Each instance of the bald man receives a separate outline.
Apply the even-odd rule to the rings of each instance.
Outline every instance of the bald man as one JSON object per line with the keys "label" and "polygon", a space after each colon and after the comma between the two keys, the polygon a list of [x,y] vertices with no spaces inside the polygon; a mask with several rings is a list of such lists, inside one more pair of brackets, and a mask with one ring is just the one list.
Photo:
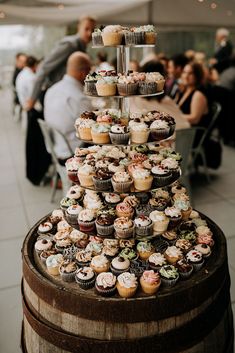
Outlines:
{"label": "bald man", "polygon": [[[53,127],[65,135],[73,150],[80,144],[75,134],[75,129],[74,124],[77,118],[86,110],[92,110],[90,99],[85,96],[83,92],[83,86],[85,77],[89,73],[91,64],[89,58],[85,53],[79,52],[74,52],[69,58],[67,64],[66,73],[61,81],[58,82],[49,88],[45,96],[44,111],[45,120]],[[55,150],[61,161],[62,165],[67,158],[71,157],[71,153],[66,145],[59,135],[55,135]]]}
{"label": "bald man", "polygon": [[86,52],[86,45],[90,42],[92,37],[92,33],[94,30],[96,22],[92,17],[83,17],[78,24],[77,30],[77,34],[64,37],[61,41],[59,41],[46,58],[42,62],[38,70],[36,79],[33,91],[31,97],[27,103],[27,108],[28,110],[32,109],[36,101],[39,97],[41,93],[43,85],[45,90],[61,79],[65,73],[67,60],[72,53],[78,51]]}

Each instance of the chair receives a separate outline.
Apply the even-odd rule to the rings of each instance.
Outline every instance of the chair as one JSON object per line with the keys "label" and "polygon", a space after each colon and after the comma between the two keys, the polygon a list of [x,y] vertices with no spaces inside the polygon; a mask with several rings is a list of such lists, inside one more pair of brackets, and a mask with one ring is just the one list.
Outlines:
{"label": "chair", "polygon": [[66,195],[66,193],[68,189],[71,185],[72,184],[68,178],[67,175],[66,168],[59,163],[59,158],[56,153],[54,147],[54,141],[53,136],[54,138],[55,134],[59,134],[63,139],[67,145],[69,150],[73,156],[73,152],[69,143],[65,136],[62,133],[45,122],[44,120],[38,119],[38,122],[41,129],[43,135],[46,148],[49,154],[51,154],[52,159],[54,168],[53,179],[53,188],[51,198],[51,202],[54,202],[54,198],[56,193],[57,184],[60,176],[60,178],[62,183],[62,187],[63,195]]}
{"label": "chair", "polygon": [[191,200],[192,200],[192,195],[189,177],[189,169],[191,162],[191,153],[196,131],[194,128],[186,128],[188,129],[184,129],[176,130],[176,135],[175,150],[181,154],[182,158],[181,166],[181,170],[182,174],[180,179],[187,189]]}
{"label": "chair", "polygon": [[201,137],[196,147],[192,148],[191,152],[192,154],[192,166],[194,166],[197,158],[201,157],[202,162],[205,174],[207,178],[208,182],[210,182],[210,178],[207,166],[205,153],[204,150],[203,145],[205,141],[211,134],[214,129],[215,129],[217,120],[221,111],[221,106],[219,103],[215,102],[212,105],[211,112],[212,116],[209,124],[207,128],[201,127],[196,127],[196,126],[192,129],[195,129],[196,133],[201,131]]}

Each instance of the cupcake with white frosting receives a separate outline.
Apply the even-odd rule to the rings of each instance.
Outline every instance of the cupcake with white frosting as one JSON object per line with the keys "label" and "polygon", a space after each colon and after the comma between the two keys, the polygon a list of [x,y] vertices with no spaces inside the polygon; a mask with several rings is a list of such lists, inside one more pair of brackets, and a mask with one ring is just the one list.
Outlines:
{"label": "cupcake with white frosting", "polygon": [[148,236],[152,235],[153,229],[153,224],[151,220],[148,216],[144,215],[138,215],[140,216],[136,217],[134,221],[135,225],[135,231],[137,236]]}
{"label": "cupcake with white frosting", "polygon": [[115,172],[111,180],[113,188],[115,192],[120,192],[122,193],[129,192],[132,184],[133,184],[133,181],[129,174],[126,172]]}
{"label": "cupcake with white frosting", "polygon": [[156,271],[160,269],[163,265],[166,265],[166,259],[163,254],[159,253],[155,253],[151,254],[148,260],[148,261],[150,268]]}
{"label": "cupcake with white frosting", "polygon": [[121,45],[123,36],[123,27],[120,25],[107,25],[102,31],[102,39],[105,47],[106,46],[112,46]]}
{"label": "cupcake with white frosting", "polygon": [[90,267],[97,273],[107,272],[109,269],[110,264],[109,261],[105,255],[101,254],[101,255],[94,256],[91,261]]}
{"label": "cupcake with white frosting", "polygon": [[95,174],[95,170],[93,166],[89,164],[84,164],[83,166],[79,168],[78,172],[78,176],[81,186],[86,187],[91,187],[94,185],[93,182],[93,178],[92,178]]}
{"label": "cupcake with white frosting", "polygon": [[150,172],[149,170],[142,168],[136,168],[132,173],[132,175],[134,183],[134,187],[139,191],[148,191],[151,187],[153,181],[153,177]]}
{"label": "cupcake with white frosting", "polygon": [[150,131],[148,127],[145,123],[141,122],[131,122],[129,123],[130,129],[130,135],[131,141],[132,143],[141,144],[146,143],[148,140],[149,135]]}
{"label": "cupcake with white frosting", "polygon": [[110,268],[113,274],[117,276],[122,273],[128,271],[130,266],[130,260],[121,256],[116,256],[111,262]]}
{"label": "cupcake with white frosting", "polygon": [[133,274],[128,272],[124,272],[117,277],[117,289],[120,296],[124,298],[129,298],[134,296],[136,292],[138,286],[137,277]]}
{"label": "cupcake with white frosting", "polygon": [[116,289],[116,276],[114,275],[110,272],[103,272],[105,273],[101,273],[97,276],[95,285],[96,291],[99,295],[106,297],[107,296],[111,296],[115,293]]}
{"label": "cupcake with white frosting", "polygon": [[183,255],[181,250],[175,246],[171,246],[167,248],[164,254],[165,257],[168,263],[173,264],[174,264],[182,258],[183,258]]}
{"label": "cupcake with white frosting", "polygon": [[75,280],[78,284],[80,288],[86,290],[91,288],[94,286],[96,278],[95,273],[90,267],[82,267],[77,270],[75,276]]}
{"label": "cupcake with white frosting", "polygon": [[171,207],[167,207],[164,211],[165,215],[168,217],[169,221],[168,230],[175,228],[181,221],[182,217],[181,212],[177,207],[173,206]]}
{"label": "cupcake with white frosting", "polygon": [[119,124],[114,124],[111,128],[109,134],[112,144],[119,145],[123,144],[126,145],[128,144],[130,134],[129,129],[127,126]]}
{"label": "cupcake with white frosting", "polygon": [[165,213],[160,211],[154,210],[156,211],[152,211],[149,216],[153,223],[153,230],[155,234],[160,234],[166,231],[168,227],[169,221],[168,217],[164,214]]}
{"label": "cupcake with white frosting", "polygon": [[85,233],[90,233],[94,231],[95,229],[95,214],[92,210],[86,209],[82,209],[78,216],[78,222],[80,230],[81,231]]}

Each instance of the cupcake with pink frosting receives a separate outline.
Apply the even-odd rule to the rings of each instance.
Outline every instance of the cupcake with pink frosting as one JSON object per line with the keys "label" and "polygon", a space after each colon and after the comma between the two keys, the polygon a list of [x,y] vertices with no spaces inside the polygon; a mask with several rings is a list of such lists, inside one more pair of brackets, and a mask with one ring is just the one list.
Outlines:
{"label": "cupcake with pink frosting", "polygon": [[161,279],[158,273],[153,271],[154,270],[147,270],[149,271],[144,271],[141,277],[140,278],[140,284],[142,289],[144,293],[151,295],[155,294],[158,290],[160,286],[161,282]]}

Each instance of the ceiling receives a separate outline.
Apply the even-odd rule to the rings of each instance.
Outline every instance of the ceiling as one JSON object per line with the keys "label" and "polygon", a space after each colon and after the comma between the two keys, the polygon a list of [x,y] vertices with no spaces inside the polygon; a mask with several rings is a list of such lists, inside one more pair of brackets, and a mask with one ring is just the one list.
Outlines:
{"label": "ceiling", "polygon": [[0,24],[34,24],[55,25],[66,24],[75,21],[85,15],[95,16],[100,23],[112,23],[139,24],[152,22],[159,26],[218,26],[235,27],[235,0],[132,0],[0,0]]}

